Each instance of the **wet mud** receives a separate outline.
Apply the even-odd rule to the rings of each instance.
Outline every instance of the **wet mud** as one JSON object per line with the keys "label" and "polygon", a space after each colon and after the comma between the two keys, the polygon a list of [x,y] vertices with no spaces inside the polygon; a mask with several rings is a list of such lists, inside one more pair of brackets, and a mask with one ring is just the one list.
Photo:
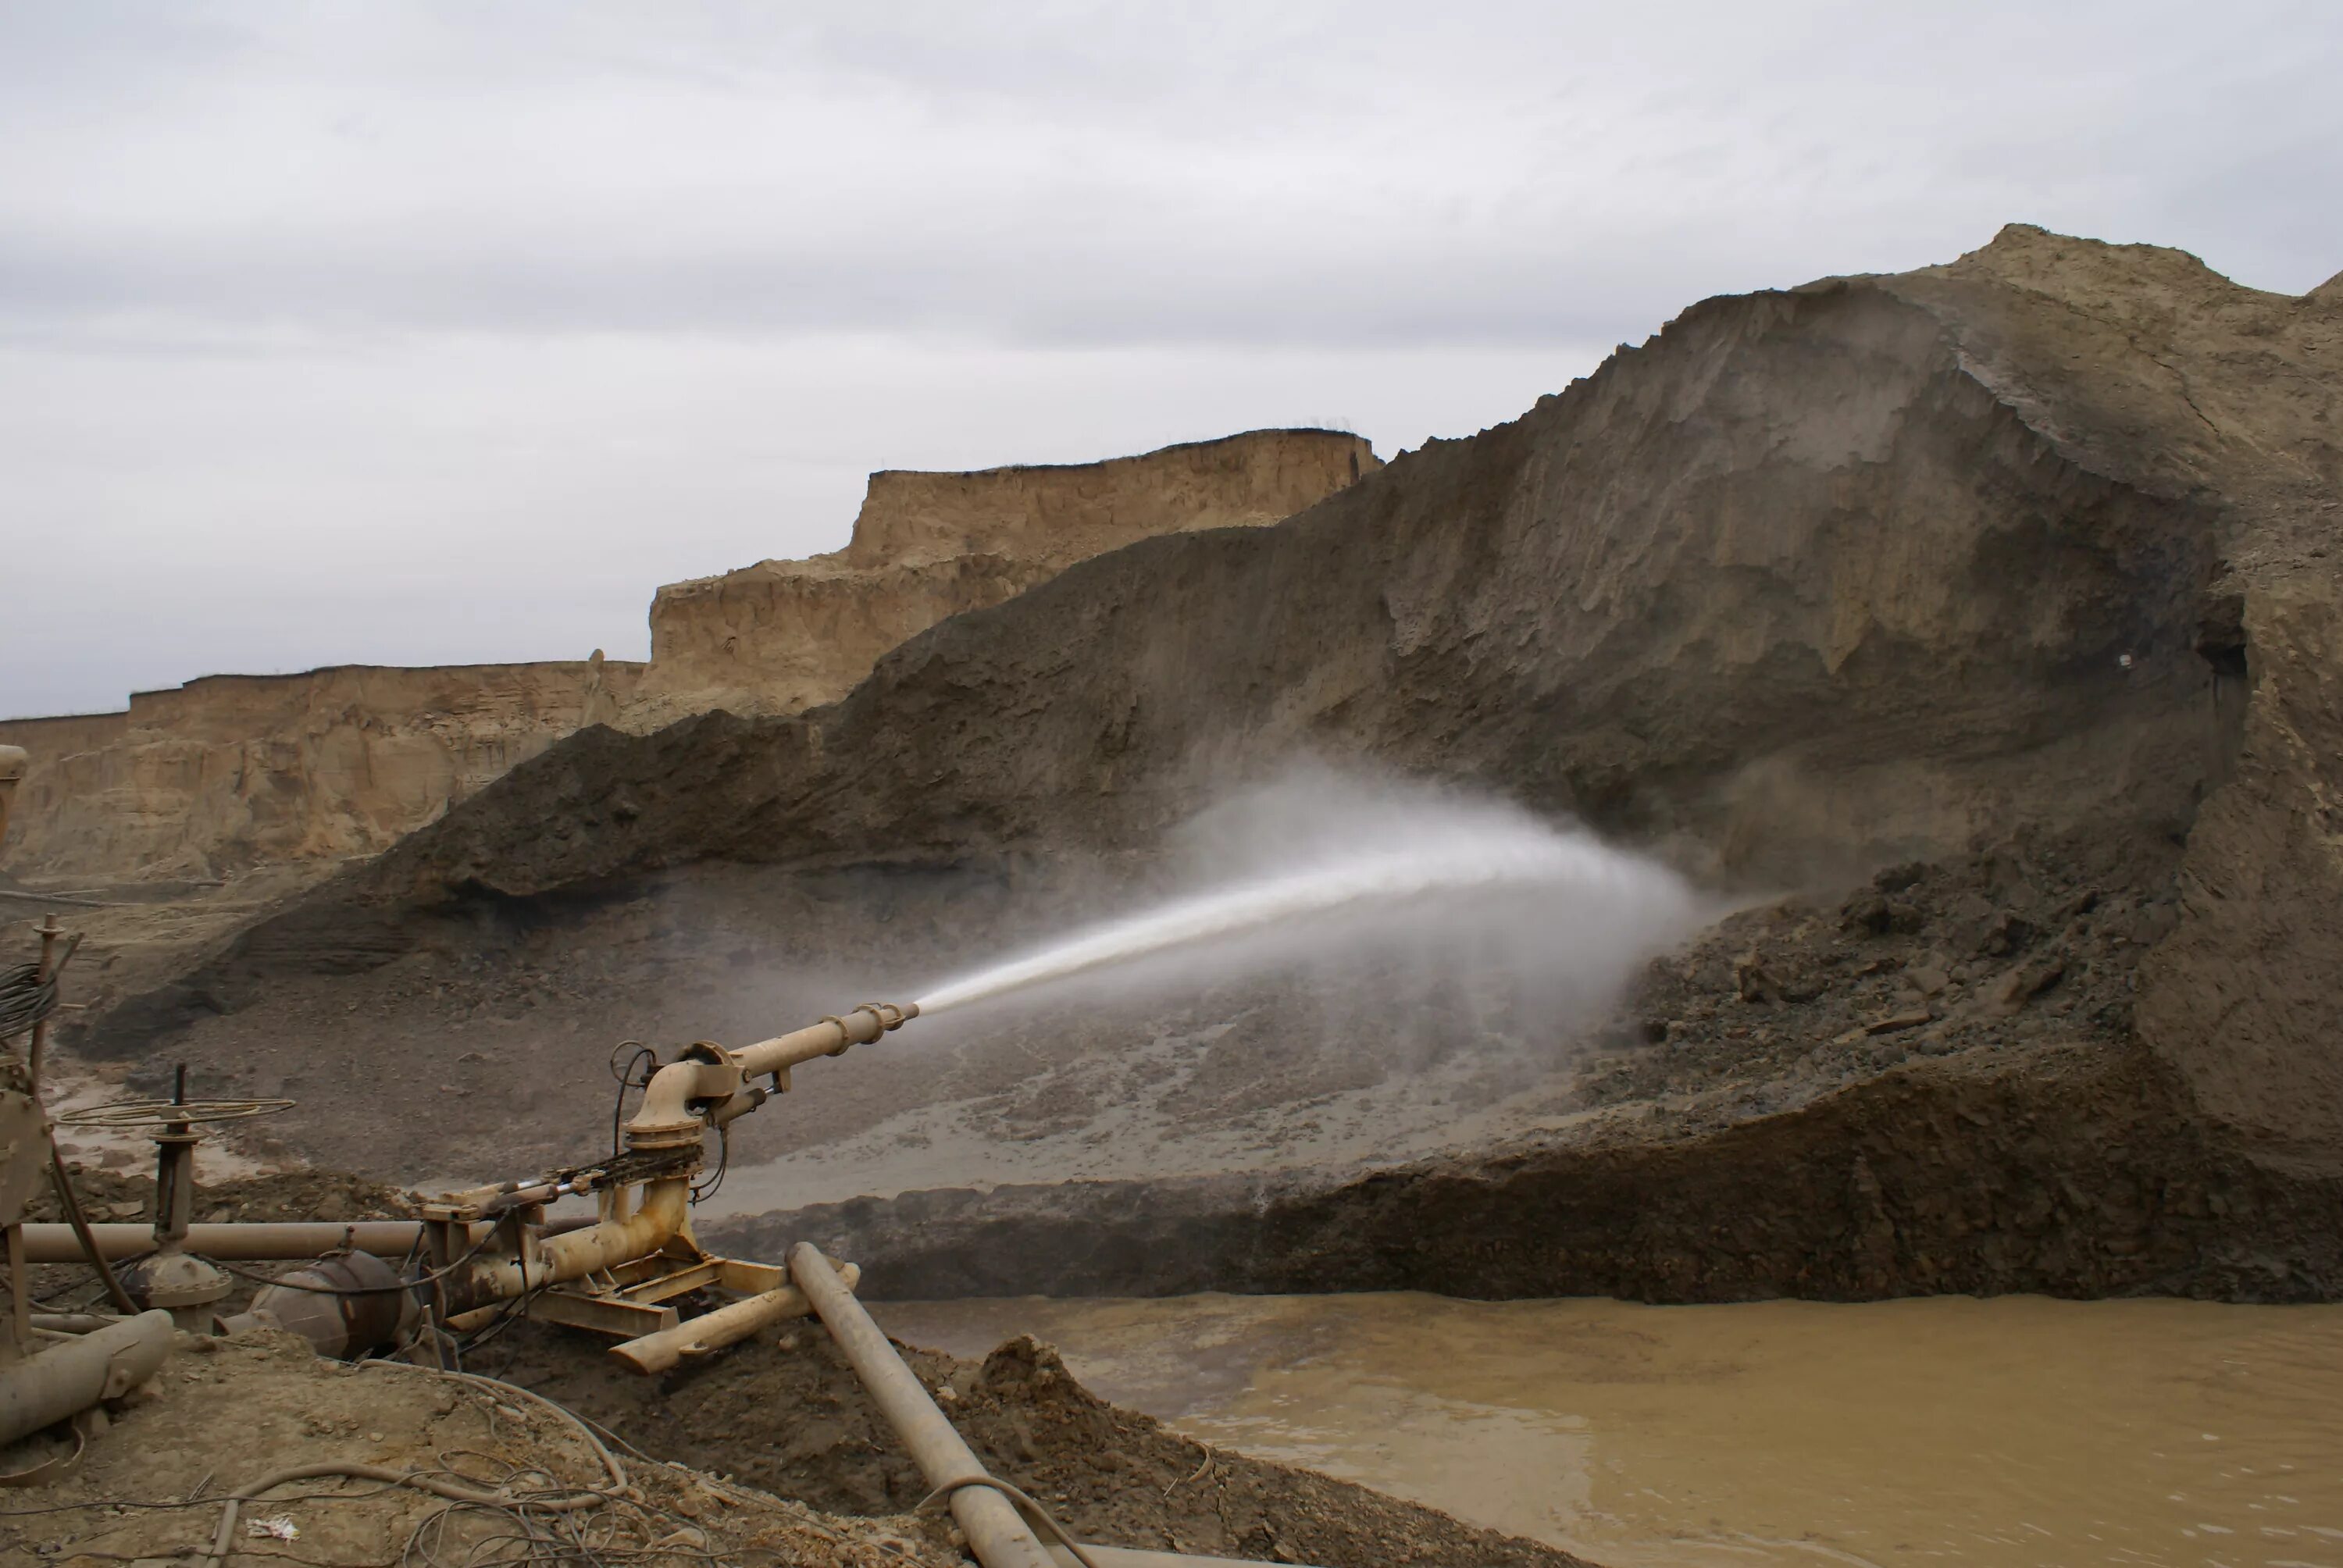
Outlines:
{"label": "wet mud", "polygon": [[1011,1324],[1052,1341],[1085,1384],[1202,1440],[1353,1480],[1626,1568],[1699,1568],[1839,1563],[2016,1568],[2336,1563],[2343,1549],[2343,1307],[2256,1308],[2164,1301],[2078,1303],[2032,1298],[1950,1298],[1849,1306],[1779,1302],[1729,1307],[1651,1308],[1604,1301],[1479,1303],[1412,1295],[1072,1302],[1027,1299],[892,1304],[879,1310],[890,1331],[914,1342],[960,1352],[991,1342]]}

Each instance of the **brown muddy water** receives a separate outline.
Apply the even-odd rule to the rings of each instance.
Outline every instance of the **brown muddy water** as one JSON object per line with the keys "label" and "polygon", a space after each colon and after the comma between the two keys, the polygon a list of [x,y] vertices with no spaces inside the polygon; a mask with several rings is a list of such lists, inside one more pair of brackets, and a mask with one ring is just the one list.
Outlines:
{"label": "brown muddy water", "polygon": [[972,1355],[1020,1331],[1053,1342],[1088,1387],[1204,1441],[1327,1472],[1616,1565],[1930,1564],[2343,1568],[2343,1306],[2247,1307],[2183,1302],[1941,1298],[1855,1305],[1786,1302],[1658,1308],[1589,1300],[1484,1304],[1410,1293],[1342,1296],[873,1303],[890,1333],[913,1343]]}

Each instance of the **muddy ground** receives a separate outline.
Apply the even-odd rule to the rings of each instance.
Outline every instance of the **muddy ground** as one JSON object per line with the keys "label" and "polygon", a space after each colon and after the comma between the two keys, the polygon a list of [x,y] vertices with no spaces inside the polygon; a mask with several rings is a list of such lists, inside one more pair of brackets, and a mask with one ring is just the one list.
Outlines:
{"label": "muddy ground", "polygon": [[[825,1332],[806,1322],[654,1380],[615,1365],[598,1339],[520,1322],[474,1353],[469,1368],[543,1393],[617,1439],[634,1490],[574,1526],[603,1554],[654,1563],[948,1563],[961,1560],[948,1519],[918,1508],[929,1489]],[[303,1342],[266,1328],[219,1340],[186,1334],[154,1384],[124,1404],[70,1481],[0,1500],[0,1554],[56,1563],[183,1556],[216,1527],[218,1497],[286,1467],[342,1460],[547,1490],[601,1483],[589,1452],[561,1422],[520,1399],[398,1368],[353,1368],[316,1359]],[[905,1355],[988,1469],[1028,1491],[1082,1541],[1352,1568],[1405,1563],[1431,1565],[1572,1564],[1571,1556],[1316,1473],[1208,1447],[1088,1394],[1049,1347],[1021,1336],[977,1363],[908,1348]],[[449,1560],[516,1527],[511,1517],[377,1485],[312,1480],[270,1493],[246,1519],[289,1521],[299,1533],[297,1549],[237,1538],[239,1553],[353,1568],[392,1561],[413,1541]],[[21,1470],[71,1451],[63,1436],[31,1440],[0,1456],[0,1465]]]}
{"label": "muddy ground", "polygon": [[[1080,1387],[1051,1348],[1021,1336],[977,1363],[915,1349],[906,1356],[987,1468],[1028,1490],[1081,1540],[1342,1568],[1405,1563],[1439,1565],[1560,1564],[1574,1561],[1558,1550],[1464,1525],[1443,1513],[1312,1473],[1248,1458],[1181,1437],[1152,1418],[1108,1405]],[[842,1514],[889,1516],[910,1508],[926,1487],[825,1332],[809,1323],[744,1345],[709,1364],[648,1380],[577,1352],[574,1339],[528,1324],[515,1331],[508,1362],[492,1349],[480,1363],[618,1429],[649,1450]]]}
{"label": "muddy ground", "polygon": [[2177,918],[2168,850],[2114,857],[2042,841],[2022,850],[1892,866],[1855,888],[1745,909],[1645,969],[1618,1010],[1586,1035],[1574,1069],[1510,1100],[1505,1137],[1461,1137],[1450,1151],[1349,1171],[1292,1164],[1176,1179],[958,1186],[789,1209],[710,1224],[713,1244],[755,1253],[802,1239],[866,1261],[866,1292],[892,1297],[1413,1289],[1482,1297],[1607,1294],[1648,1301],[1743,1300],[1778,1294],[1850,1300],[1911,1292],[2166,1293],[2272,1301],[2330,1299],[2343,1281],[2343,1182],[2260,1167],[2191,1122],[2186,1091],[2132,1031],[2139,961]]}
{"label": "muddy ground", "polygon": [[[48,1485],[0,1493],[0,1560],[57,1565],[186,1562],[215,1541],[226,1497],[292,1467],[341,1462],[473,1483],[540,1500],[600,1491],[596,1506],[566,1515],[467,1505],[367,1476],[318,1476],[285,1482],[242,1506],[230,1541],[236,1563],[288,1563],[355,1568],[400,1562],[509,1561],[533,1530],[539,1552],[567,1551],[568,1561],[628,1561],[659,1568],[732,1563],[851,1568],[946,1568],[963,1560],[935,1517],[870,1519],[830,1514],[694,1472],[619,1452],[617,1482],[577,1428],[526,1399],[417,1370],[322,1362],[294,1336],[261,1330],[222,1341],[185,1334],[156,1378],[121,1404],[75,1473]],[[22,1469],[62,1445],[35,1440],[0,1455],[9,1469]]]}
{"label": "muddy ground", "polygon": [[[952,1562],[947,1526],[931,1515],[908,1519],[928,1488],[820,1324],[809,1319],[656,1379],[611,1362],[604,1340],[524,1322],[493,1326],[467,1345],[465,1368],[533,1389],[608,1429],[641,1454],[687,1470],[651,1469],[644,1498],[613,1510],[611,1547],[697,1528],[721,1562]],[[1024,1488],[1082,1540],[1346,1568],[1383,1564],[1570,1564],[1572,1557],[1312,1473],[1210,1448],[1095,1398],[1073,1381],[1051,1348],[1020,1336],[979,1363],[906,1348],[907,1356],[988,1469]],[[474,1476],[532,1465],[575,1483],[578,1467],[527,1407],[516,1417],[473,1392],[390,1371],[352,1375],[287,1336],[262,1330],[222,1341],[186,1335],[151,1393],[132,1401],[88,1470],[44,1503],[77,1505],[18,1520],[0,1506],[0,1553],[18,1545],[54,1563],[96,1553],[171,1555],[216,1522],[214,1511],[172,1503],[207,1478],[214,1493],[283,1465],[343,1457],[395,1468],[450,1463]],[[407,1193],[347,1173],[300,1171],[210,1184],[198,1193],[205,1221],[389,1218],[413,1211]],[[439,1506],[427,1498],[397,1494],[296,1509],[309,1560],[350,1567],[386,1561]],[[92,1218],[130,1221],[151,1217],[152,1181],[85,1167],[72,1175]],[[99,1286],[83,1267],[36,1268],[34,1287],[48,1310],[104,1309]],[[61,1451],[62,1439],[20,1445],[0,1466],[21,1470]],[[441,1546],[452,1562],[465,1532],[499,1524],[485,1513],[429,1526],[456,1531]],[[240,1276],[222,1312],[247,1305],[256,1282]],[[55,1218],[55,1199],[45,1193],[32,1218]],[[650,1561],[706,1561],[689,1550]]]}

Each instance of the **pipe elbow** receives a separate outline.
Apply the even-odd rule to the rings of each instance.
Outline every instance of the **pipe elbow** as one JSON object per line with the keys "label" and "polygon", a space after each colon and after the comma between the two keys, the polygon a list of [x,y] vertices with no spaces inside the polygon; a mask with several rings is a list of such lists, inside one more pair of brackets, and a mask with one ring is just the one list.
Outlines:
{"label": "pipe elbow", "polygon": [[729,1100],[742,1088],[743,1071],[737,1060],[719,1047],[703,1042],[693,1046],[686,1058],[659,1069],[649,1081],[641,1103],[624,1129],[630,1147],[669,1147],[695,1141],[709,1124],[699,1107]]}
{"label": "pipe elbow", "polygon": [[652,1076],[635,1115],[627,1122],[625,1130],[629,1144],[645,1138],[656,1139],[680,1131],[696,1131],[699,1123],[689,1106],[698,1091],[700,1063],[680,1060],[661,1068]]}

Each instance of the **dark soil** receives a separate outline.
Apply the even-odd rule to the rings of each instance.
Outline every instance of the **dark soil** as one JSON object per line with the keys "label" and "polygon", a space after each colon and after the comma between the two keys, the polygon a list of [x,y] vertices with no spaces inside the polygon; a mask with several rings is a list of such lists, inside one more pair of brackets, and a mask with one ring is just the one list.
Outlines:
{"label": "dark soil", "polygon": [[[1023,1336],[1002,1345],[979,1364],[907,1347],[905,1357],[989,1470],[1031,1493],[1080,1539],[1108,1544],[1353,1568],[1406,1563],[1465,1568],[1575,1563],[1564,1552],[1467,1525],[1443,1513],[1310,1472],[1247,1458],[1180,1437],[1151,1418],[1104,1403],[1076,1383],[1052,1348]],[[739,1346],[705,1364],[649,1380],[614,1365],[578,1337],[529,1324],[516,1328],[506,1349],[484,1352],[480,1364],[609,1426],[646,1451],[843,1515],[893,1515],[911,1510],[927,1486],[826,1333],[812,1323]]]}
{"label": "dark soil", "polygon": [[2176,1294],[2255,1301],[2329,1300],[2343,1283],[2343,1181],[2258,1164],[2194,1122],[2187,1091],[2133,1032],[2139,960],[2177,918],[2168,852],[2117,859],[2040,842],[2025,850],[1892,866],[1850,891],[1744,910],[1647,970],[1595,1039],[1580,1076],[1555,1088],[1558,1130],[1363,1173],[1290,1168],[1166,1181],[1075,1182],[916,1191],[725,1221],[706,1228],[711,1245],[759,1256],[801,1239],[865,1263],[864,1292],[877,1298],[1416,1289],[1483,1297],[1600,1295],[1663,1302],[1930,1293]]}

